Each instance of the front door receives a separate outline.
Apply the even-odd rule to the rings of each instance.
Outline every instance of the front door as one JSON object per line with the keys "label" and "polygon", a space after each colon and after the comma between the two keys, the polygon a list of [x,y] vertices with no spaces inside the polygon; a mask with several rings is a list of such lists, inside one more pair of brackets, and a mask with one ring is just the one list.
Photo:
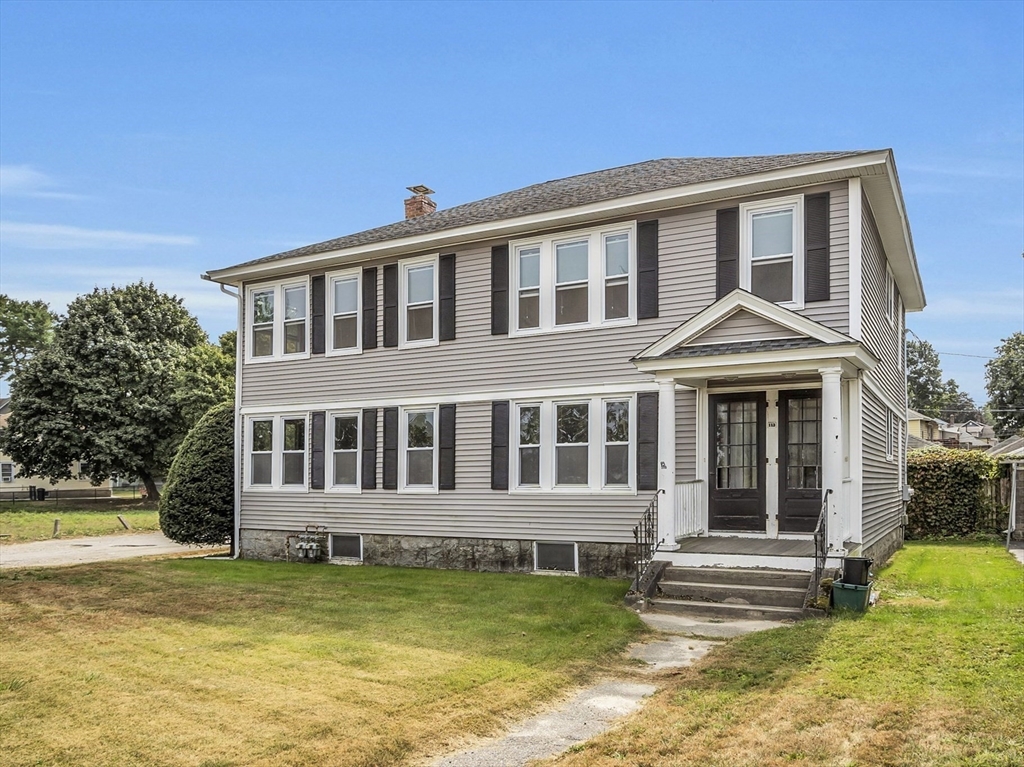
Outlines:
{"label": "front door", "polygon": [[780,532],[803,533],[814,532],[822,502],[821,479],[822,436],[821,421],[821,390],[804,391],[781,391],[779,398],[779,498],[778,520]]}
{"label": "front door", "polygon": [[745,531],[764,532],[766,528],[765,479],[766,472],[765,429],[766,398],[764,391],[734,394],[712,395],[709,399],[710,432],[709,491],[709,529],[713,531]]}

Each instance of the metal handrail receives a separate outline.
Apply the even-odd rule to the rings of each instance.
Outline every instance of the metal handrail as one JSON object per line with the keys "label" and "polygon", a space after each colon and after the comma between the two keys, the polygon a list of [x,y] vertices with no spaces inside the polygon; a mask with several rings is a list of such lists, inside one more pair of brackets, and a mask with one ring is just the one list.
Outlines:
{"label": "metal handrail", "polygon": [[832,489],[826,489],[823,496],[822,503],[814,533],[815,553],[815,577],[814,582],[816,586],[820,585],[821,579],[825,566],[829,549],[828,538],[828,498],[833,493]]}
{"label": "metal handrail", "polygon": [[658,505],[659,495],[665,491],[660,488],[655,494],[633,530],[634,539],[636,547],[636,573],[633,592],[643,593],[645,587],[643,582],[661,542],[657,540],[658,524]]}

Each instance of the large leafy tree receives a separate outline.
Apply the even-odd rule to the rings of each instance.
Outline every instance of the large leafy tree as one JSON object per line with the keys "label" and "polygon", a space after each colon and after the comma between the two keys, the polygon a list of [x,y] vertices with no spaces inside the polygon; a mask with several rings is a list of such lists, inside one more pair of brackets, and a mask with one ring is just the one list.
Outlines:
{"label": "large leafy tree", "polygon": [[192,428],[209,409],[215,405],[233,400],[235,388],[235,330],[221,335],[219,345],[203,343],[188,350],[185,361],[177,375],[173,397],[180,410],[188,428]]}
{"label": "large leafy tree", "polygon": [[942,379],[942,373],[938,355],[929,342],[918,339],[907,341],[907,374],[909,403],[911,408],[929,416],[946,419],[941,412],[946,404],[946,395],[947,389]]}
{"label": "large leafy tree", "polygon": [[43,301],[20,301],[0,294],[0,377],[6,377],[16,372],[31,355],[49,345],[53,334],[53,328],[57,318]]}
{"label": "large leafy tree", "polygon": [[22,468],[23,475],[42,476],[54,481],[71,478],[74,461],[84,462],[83,473],[96,484],[113,475],[136,476],[144,483],[151,498],[159,498],[155,480],[164,476],[188,425],[174,396],[177,379],[191,352],[207,340],[196,319],[183,307],[181,299],[161,293],[153,285],[140,282],[120,288],[98,289],[73,301],[56,326],[52,343],[22,364],[11,386],[12,412],[1,445]]}
{"label": "large leafy tree", "polygon": [[987,391],[989,396],[988,407],[994,421],[994,429],[999,437],[1003,438],[1024,432],[1024,333],[1018,332],[1005,339],[996,350],[997,357],[986,364]]}
{"label": "large leafy tree", "polygon": [[960,388],[954,379],[950,379],[945,383],[944,405],[940,417],[949,422],[960,423],[971,420],[981,423],[985,423],[985,417],[982,409],[978,407],[971,396]]}

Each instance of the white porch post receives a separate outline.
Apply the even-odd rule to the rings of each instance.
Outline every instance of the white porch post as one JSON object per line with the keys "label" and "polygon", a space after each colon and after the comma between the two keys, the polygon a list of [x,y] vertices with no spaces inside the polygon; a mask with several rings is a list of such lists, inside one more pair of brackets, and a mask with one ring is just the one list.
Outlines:
{"label": "white porch post", "polygon": [[661,550],[677,550],[675,534],[676,441],[675,415],[676,399],[676,384],[674,379],[658,379],[659,391],[659,404],[658,409],[659,425],[658,430],[659,440],[658,444],[659,478],[658,485],[660,492],[658,511],[658,540],[664,542],[660,545]]}
{"label": "white porch post", "polygon": [[828,500],[828,544],[834,552],[843,550],[844,520],[840,518],[841,510],[843,471],[842,417],[841,388],[841,367],[819,369],[822,380],[822,488],[832,490]]}

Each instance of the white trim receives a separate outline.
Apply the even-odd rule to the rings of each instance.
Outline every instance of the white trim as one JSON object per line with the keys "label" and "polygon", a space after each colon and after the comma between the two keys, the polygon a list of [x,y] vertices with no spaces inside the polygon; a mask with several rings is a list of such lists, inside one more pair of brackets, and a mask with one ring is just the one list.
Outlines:
{"label": "white trim", "polygon": [[[361,457],[363,436],[362,409],[345,409],[326,412],[325,437],[324,451],[325,455],[325,473],[324,492],[343,494],[360,494],[362,489],[362,462]],[[356,458],[356,473],[354,485],[334,485],[335,469],[334,465],[335,457],[334,443],[335,439],[335,421],[336,417],[355,417],[357,424],[357,435],[355,452]]]}
{"label": "white trim", "polygon": [[655,373],[672,372],[684,383],[690,378],[712,378],[742,375],[782,375],[788,373],[813,373],[823,364],[840,364],[845,361],[850,365],[849,374],[858,369],[868,369],[877,364],[877,360],[857,341],[839,346],[828,346],[716,355],[701,357],[671,358],[658,358],[634,361],[634,365],[643,372]]}
{"label": "white trim", "polygon": [[[325,355],[329,357],[336,356],[347,356],[362,353],[362,268],[352,268],[331,272],[325,275]],[[334,319],[335,313],[334,299],[335,295],[334,286],[335,281],[347,280],[354,278],[356,283],[356,343],[354,347],[334,349]]]}
{"label": "white trim", "polygon": [[[398,477],[397,492],[404,494],[439,494],[438,470],[439,466],[439,407],[436,403],[430,406],[399,406],[399,418]],[[408,449],[408,413],[426,413],[428,412],[433,414],[432,455],[432,485],[407,485]],[[423,448],[413,448],[418,451]]]}
{"label": "white trim", "polygon": [[[244,332],[242,341],[244,350],[244,360],[246,364],[259,364],[284,360],[307,359],[311,356],[311,337],[312,311],[310,281],[309,275],[276,281],[245,285],[245,299]],[[304,352],[285,354],[284,349],[285,305],[285,290],[300,286],[304,288],[306,303]],[[273,289],[274,306],[272,354],[256,357],[252,355],[253,345],[251,332],[253,327],[253,310],[252,297],[255,292],[262,292]]]}
{"label": "white trim", "polygon": [[[560,574],[567,575],[579,573],[579,555],[578,542],[571,541],[535,540],[533,543],[533,557],[534,565],[533,572],[539,574]],[[538,553],[537,544],[560,545],[572,545],[574,550],[574,569],[571,571],[544,569],[538,568]]]}
{"label": "white trim", "polygon": [[[439,345],[439,254],[433,254],[399,261],[399,335],[398,348],[414,348],[434,346]],[[427,265],[432,266],[433,284],[432,309],[433,313],[432,326],[433,333],[431,338],[412,341],[406,340],[407,334],[408,315],[407,310],[408,276],[409,270]]]}
{"label": "white trim", "polygon": [[852,338],[860,340],[862,336],[863,306],[863,195],[861,179],[858,177],[849,179],[848,204],[848,266],[849,334]]}
{"label": "white trim", "polygon": [[[752,255],[753,237],[753,217],[758,214],[792,211],[792,253],[782,258],[792,258],[792,300],[779,302],[777,305],[796,310],[804,308],[804,271],[805,267],[804,230],[804,194],[794,196],[775,198],[753,202],[743,203],[739,206],[739,288],[752,292],[752,268],[754,260]],[[764,259],[770,261],[776,259]]]}
{"label": "white trim", "polygon": [[[0,483],[13,483],[15,474],[15,464],[11,461],[0,461]],[[4,471],[5,467],[8,471],[9,477],[4,478]]]}
{"label": "white trim", "polygon": [[[297,411],[293,408],[287,412],[273,413],[262,411],[245,416],[244,422],[246,435],[244,461],[244,491],[249,492],[260,492],[309,493],[310,452],[310,411]],[[304,420],[303,459],[303,484],[283,484],[284,450],[284,420]],[[252,485],[252,425],[254,421],[272,421],[271,484]]]}

